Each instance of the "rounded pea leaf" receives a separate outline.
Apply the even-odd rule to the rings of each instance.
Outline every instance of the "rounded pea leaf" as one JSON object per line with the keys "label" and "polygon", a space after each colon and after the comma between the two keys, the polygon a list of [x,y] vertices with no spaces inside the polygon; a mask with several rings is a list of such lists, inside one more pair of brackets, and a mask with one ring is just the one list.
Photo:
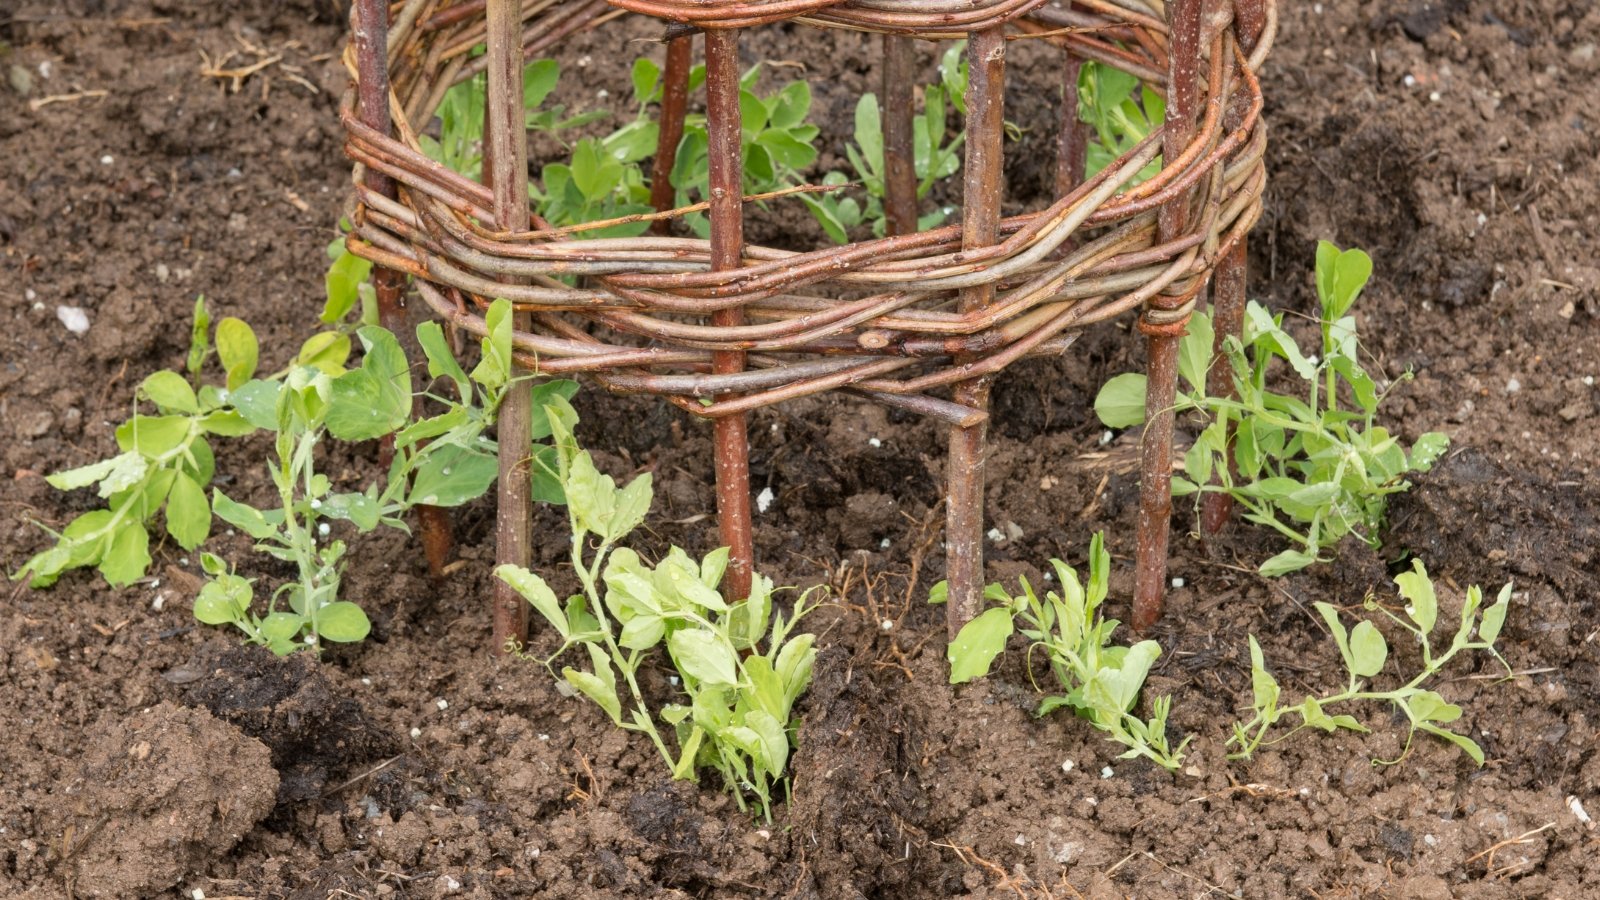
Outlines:
{"label": "rounded pea leaf", "polygon": [[141,393],[164,411],[170,411],[194,414],[199,412],[197,396],[184,378],[175,372],[166,370],[154,373],[145,379],[140,389]]}
{"label": "rounded pea leaf", "polygon": [[1101,422],[1108,428],[1125,428],[1142,423],[1145,417],[1145,403],[1146,381],[1145,375],[1138,373],[1124,373],[1109,380],[1096,396],[1094,404],[1095,411]]}
{"label": "rounded pea leaf", "polygon": [[208,538],[212,519],[210,507],[202,487],[190,476],[181,472],[176,475],[167,498],[166,521],[168,533],[186,550],[192,550]]}
{"label": "rounded pea leaf", "polygon": [[701,628],[676,631],[667,637],[668,648],[679,670],[707,685],[734,685],[738,680],[736,659],[732,648],[711,631]]}
{"label": "rounded pea leaf", "polygon": [[226,317],[218,323],[215,335],[218,356],[227,374],[226,384],[230,391],[249,381],[256,371],[259,355],[259,347],[256,336],[247,323],[235,317]]}
{"label": "rounded pea leaf", "polygon": [[360,607],[354,603],[346,601],[337,601],[322,608],[317,614],[318,636],[323,639],[343,643],[355,642],[363,639],[369,634],[371,626],[368,617]]}
{"label": "rounded pea leaf", "polygon": [[967,623],[948,646],[947,657],[951,665],[950,684],[965,683],[987,674],[994,659],[1003,649],[1014,628],[1011,611],[1003,607],[996,607],[985,612]]}
{"label": "rounded pea leaf", "polygon": [[1352,629],[1349,636],[1350,659],[1349,663],[1352,674],[1358,677],[1370,677],[1381,671],[1386,660],[1388,650],[1386,642],[1382,635],[1370,621],[1363,620]]}

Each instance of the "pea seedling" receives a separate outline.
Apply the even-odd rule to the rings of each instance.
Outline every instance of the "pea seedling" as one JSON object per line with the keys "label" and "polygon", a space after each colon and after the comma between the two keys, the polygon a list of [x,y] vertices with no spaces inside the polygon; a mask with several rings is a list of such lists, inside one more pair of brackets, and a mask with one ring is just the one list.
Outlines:
{"label": "pea seedling", "polygon": [[[228,390],[245,383],[256,372],[258,347],[254,334],[245,322],[228,316],[217,323],[215,353],[225,371],[224,385],[198,384],[201,371],[212,353],[210,319],[203,296],[195,301],[191,346],[187,361],[189,379],[174,371],[159,371],[144,379],[137,392],[134,415],[115,430],[119,454],[112,458],[48,476],[46,481],[59,490],[67,491],[96,485],[107,506],[79,515],[62,530],[53,546],[29,559],[12,578],[28,577],[32,588],[48,587],[69,569],[94,566],[111,587],[125,586],[145,576],[151,562],[149,526],[157,513],[164,510],[166,533],[184,550],[194,550],[210,535],[211,512],[204,492],[214,473],[214,458],[209,437],[246,435],[254,428],[231,408]],[[140,400],[155,406],[157,416],[137,413]]]}
{"label": "pea seedling", "polygon": [[[1086,175],[1091,177],[1131,150],[1165,121],[1165,99],[1148,86],[1143,86],[1136,77],[1113,67],[1093,61],[1087,61],[1081,66],[1078,84],[1079,118],[1093,127],[1097,140],[1088,144],[1086,158]],[[1159,155],[1130,181],[1130,187],[1159,174],[1161,163]]]}
{"label": "pea seedling", "polygon": [[[1363,733],[1369,730],[1351,715],[1327,713],[1330,706],[1361,701],[1392,701],[1407,716],[1408,730],[1404,748],[1395,760],[1373,759],[1374,766],[1400,763],[1409,753],[1417,730],[1432,734],[1458,746],[1482,767],[1485,755],[1475,740],[1443,727],[1459,719],[1463,710],[1422,685],[1464,650],[1485,650],[1503,665],[1509,678],[1513,670],[1494,647],[1508,612],[1513,586],[1506,584],[1493,605],[1482,609],[1482,591],[1476,585],[1468,589],[1455,634],[1443,653],[1436,655],[1430,637],[1438,621],[1438,604],[1434,585],[1420,559],[1414,561],[1412,570],[1396,576],[1395,583],[1406,602],[1403,619],[1368,595],[1366,609],[1379,611],[1415,638],[1422,652],[1422,671],[1401,687],[1386,691],[1367,690],[1365,680],[1380,674],[1390,656],[1387,642],[1371,621],[1363,620],[1347,631],[1336,607],[1320,601],[1314,605],[1327,625],[1350,676],[1345,690],[1318,698],[1310,696],[1296,706],[1280,707],[1281,688],[1264,666],[1262,650],[1253,634],[1250,638],[1254,716],[1248,722],[1236,723],[1227,745],[1239,748],[1230,758],[1249,758],[1257,749],[1277,743],[1308,727],[1331,733],[1340,728]],[[1291,712],[1301,720],[1291,730],[1271,740],[1264,739],[1269,730]]]}
{"label": "pea seedling", "polygon": [[[572,564],[584,591],[561,604],[543,579],[521,567],[504,565],[495,573],[522,594],[563,640],[556,652],[540,662],[554,675],[553,663],[573,648],[583,646],[590,668],[563,667],[561,677],[568,686],[592,700],[619,728],[647,734],[676,779],[696,780],[698,767],[716,768],[742,810],[750,792],[769,823],[775,788],[787,789],[784,774],[799,725],[792,717],[793,705],[809,683],[816,654],[813,634],[788,635],[807,610],[803,595],[788,618],[773,609],[771,581],[756,575],[749,598],[728,604],[717,590],[729,560],[728,548],[717,549],[698,562],[676,546],[653,568],[620,542],[643,522],[652,500],[651,475],[644,473],[622,488],[595,468],[589,453],[579,449],[563,410],[553,406],[545,410],[554,439],[557,473],[565,491],[572,535]],[[687,695],[687,702],[670,703],[653,714],[637,679],[653,648],[664,645],[677,674],[675,682]],[[678,750],[674,754],[661,735],[657,719],[675,728]],[[619,672],[627,691],[627,710],[618,687]]]}
{"label": "pea seedling", "polygon": [[[1355,318],[1347,314],[1369,278],[1372,260],[1360,250],[1343,251],[1325,241],[1319,245],[1316,282],[1321,306],[1322,357],[1306,356],[1282,326],[1283,319],[1252,301],[1246,309],[1243,342],[1227,341],[1227,363],[1232,367],[1238,400],[1206,396],[1205,385],[1214,331],[1209,316],[1196,312],[1180,345],[1178,368],[1189,389],[1178,393],[1177,410],[1199,412],[1210,421],[1185,457],[1186,477],[1172,480],[1175,496],[1217,491],[1229,493],[1244,509],[1245,519],[1277,530],[1296,545],[1266,560],[1260,567],[1262,575],[1280,575],[1309,566],[1347,534],[1355,534],[1376,548],[1388,497],[1410,487],[1406,474],[1427,471],[1448,446],[1448,437],[1435,431],[1421,435],[1409,452],[1384,428],[1374,424],[1376,411],[1392,386],[1382,390],[1362,367]],[[1124,428],[1144,421],[1145,375],[1124,373],[1108,381],[1095,400],[1096,413],[1107,427]],[[1267,390],[1268,369],[1274,359],[1282,359],[1308,387],[1305,400]],[[1355,409],[1344,409],[1338,396],[1341,381],[1354,399]],[[1226,448],[1231,433],[1237,476],[1229,469]]]}
{"label": "pea seedling", "polygon": [[[237,626],[250,640],[283,655],[305,645],[318,650],[321,641],[348,642],[364,639],[371,625],[360,605],[339,598],[346,543],[331,538],[330,520],[348,522],[363,534],[383,525],[408,530],[401,516],[415,505],[458,506],[484,494],[497,477],[496,445],[485,436],[511,378],[511,306],[500,299],[489,309],[481,361],[469,377],[456,362],[438,323],[426,322],[416,330],[433,378],[444,378],[456,388],[458,399],[434,397],[447,408],[441,414],[414,422],[410,368],[397,339],[385,329],[368,325],[357,331],[365,351],[359,367],[296,365],[281,379],[252,379],[233,392],[234,407],[250,425],[276,434],[269,471],[278,496],[275,509],[257,509],[214,489],[212,506],[217,516],[257,541],[257,550],[295,566],[297,578],[273,591],[266,616],[252,613],[253,585],[210,554],[201,560],[211,580],[195,600],[195,615],[202,623]],[[394,458],[382,487],[375,483],[358,492],[334,492],[329,478],[315,469],[316,448],[325,435],[352,442],[394,436]],[[563,405],[576,387],[572,382],[547,382],[536,389],[544,402]],[[534,495],[554,500],[552,488],[535,482]],[[288,609],[278,609],[278,599],[286,594]]]}
{"label": "pea seedling", "polygon": [[[1020,620],[1022,635],[1029,640],[1028,659],[1036,649],[1042,651],[1065,694],[1045,698],[1035,714],[1040,716],[1067,706],[1115,742],[1128,748],[1121,759],[1143,757],[1171,771],[1181,764],[1188,738],[1172,749],[1165,732],[1172,699],[1167,696],[1151,699],[1151,719],[1140,719],[1132,711],[1148,673],[1162,650],[1157,642],[1145,639],[1130,647],[1114,646],[1109,641],[1119,622],[1102,618],[1098,610],[1108,591],[1109,555],[1104,549],[1103,536],[1098,533],[1091,539],[1087,587],[1080,580],[1077,571],[1059,560],[1050,561],[1062,592],[1049,592],[1042,600],[1025,578],[1020,580],[1023,593],[1014,597],[997,583],[986,588],[985,597],[996,604],[966,624],[946,650],[951,667],[950,683],[959,684],[987,674]],[[942,582],[935,587],[929,602],[944,602],[948,585]]]}

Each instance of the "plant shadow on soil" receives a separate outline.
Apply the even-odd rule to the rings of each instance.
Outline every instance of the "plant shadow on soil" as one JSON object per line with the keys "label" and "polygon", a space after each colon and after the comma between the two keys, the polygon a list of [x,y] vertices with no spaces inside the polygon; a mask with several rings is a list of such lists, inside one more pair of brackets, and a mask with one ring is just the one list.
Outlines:
{"label": "plant shadow on soil", "polygon": [[[781,584],[832,586],[835,598],[807,621],[824,648],[806,699],[791,800],[764,829],[714,789],[669,782],[650,749],[612,729],[598,710],[559,694],[540,667],[491,659],[485,625],[494,522],[485,502],[456,516],[463,569],[436,587],[403,534],[364,538],[345,584],[375,619],[370,641],[311,660],[276,661],[190,619],[194,560],[160,547],[150,581],[119,592],[80,572],[49,591],[11,593],[0,626],[0,734],[0,894],[10,897],[106,896],[373,897],[1191,897],[1213,892],[1243,896],[1572,897],[1600,894],[1595,838],[1565,805],[1569,794],[1596,807],[1597,488],[1593,470],[1600,276],[1591,259],[1600,218],[1598,11],[1560,0],[1288,5],[1266,80],[1271,176],[1266,214],[1252,242],[1252,297],[1304,314],[1315,238],[1372,250],[1379,272],[1361,307],[1378,368],[1416,373],[1386,412],[1401,435],[1446,429],[1457,449],[1393,505],[1382,554],[1348,541],[1336,562],[1269,584],[1251,572],[1276,546],[1268,535],[1236,528],[1210,548],[1186,536],[1193,517],[1179,504],[1169,615],[1155,633],[1166,649],[1149,689],[1175,695],[1173,730],[1198,737],[1180,774],[1125,760],[1068,716],[1031,717],[1038,698],[1017,653],[984,683],[952,690],[944,682],[942,612],[921,602],[940,572],[942,432],[928,423],[839,399],[805,400],[752,417],[754,481],[776,496],[756,530],[761,566]],[[52,492],[39,475],[101,457],[142,375],[181,360],[194,294],[255,324],[269,355],[299,345],[320,302],[322,252],[349,192],[337,122],[339,29],[325,2],[188,6],[168,0],[22,2],[0,18],[0,69],[29,74],[28,96],[0,87],[0,298],[14,325],[0,335],[0,417],[7,423],[4,562],[11,571],[46,541],[34,521],[59,527],[92,499]],[[1225,727],[1250,696],[1245,633],[1256,633],[1289,696],[1332,686],[1342,671],[1310,602],[1357,606],[1409,553],[1425,558],[1450,607],[1468,584],[1518,586],[1502,645],[1519,677],[1497,683],[1492,660],[1465,663],[1439,687],[1491,760],[1481,771],[1442,743],[1420,739],[1403,765],[1372,767],[1401,748],[1390,709],[1361,710],[1374,735],[1300,736],[1245,763],[1224,759]],[[1052,555],[1080,565],[1091,532],[1104,529],[1114,556],[1113,605],[1130,591],[1136,435],[1104,445],[1087,403],[1103,379],[1142,363],[1124,322],[1086,334],[1065,359],[1021,366],[998,382],[987,517],[1012,538],[989,546],[991,578],[1031,578]],[[655,471],[658,503],[641,551],[714,546],[707,429],[657,403],[584,391],[579,435],[613,474]],[[840,166],[858,93],[873,88],[874,39],[783,25],[749,35],[745,56],[806,65],[826,167]],[[1019,42],[1006,114],[1025,130],[1008,149],[1008,213],[1038,203],[1047,181],[1055,89],[1050,55]],[[559,101],[576,110],[627,94],[626,66],[601,61],[659,52],[647,22],[570,40]],[[235,497],[263,491],[260,441],[239,441],[218,452]],[[795,205],[751,217],[751,238],[808,247],[814,228]],[[200,53],[255,62],[252,46],[282,57],[239,85],[199,75]],[[323,466],[343,486],[378,476],[369,447],[330,447]],[[219,535],[211,547],[267,581],[287,574],[254,558],[242,537]],[[214,829],[143,837],[133,823],[213,814]],[[535,566],[572,588],[561,540],[540,545]],[[163,854],[156,841],[181,841],[182,866],[134,870],[129,859]],[[92,330],[72,336],[55,319],[58,304],[87,309]],[[30,108],[27,101],[97,88],[109,93]],[[562,513],[544,509],[535,533],[562,536]]]}

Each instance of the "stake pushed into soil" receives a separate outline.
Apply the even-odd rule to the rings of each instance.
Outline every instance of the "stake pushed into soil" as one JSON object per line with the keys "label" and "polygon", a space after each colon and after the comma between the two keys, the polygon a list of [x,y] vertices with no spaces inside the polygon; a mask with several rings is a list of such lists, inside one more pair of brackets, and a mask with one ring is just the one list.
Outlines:
{"label": "stake pushed into soil", "polygon": [[[738,31],[734,30],[707,30],[705,39],[710,206],[710,260],[713,272],[740,268],[743,250],[742,167],[742,121],[739,103]],[[721,539],[730,549],[730,560],[722,588],[728,600],[742,600],[749,596],[754,563],[749,476],[749,447],[745,414],[741,413],[716,419],[713,424],[717,501]],[[741,351],[718,351],[711,354],[714,374],[740,373],[746,368],[746,354]],[[743,308],[733,306],[713,312],[712,325],[735,328],[744,324]]]}
{"label": "stake pushed into soil", "polygon": [[[1163,613],[1171,512],[1171,464],[1178,347],[1198,285],[1194,284],[1182,295],[1157,294],[1150,302],[1140,321],[1140,329],[1147,337],[1148,359],[1145,426],[1141,450],[1140,509],[1138,518],[1136,579],[1132,621],[1134,631],[1146,631]],[[1163,134],[1163,165],[1169,165],[1181,157],[1193,137],[1200,98],[1198,79],[1202,0],[1172,0],[1167,7],[1169,34],[1168,115]],[[1161,208],[1158,220],[1159,240],[1169,240],[1181,234],[1187,222],[1189,193],[1184,191]]]}
{"label": "stake pushed into soil", "polygon": [[[1004,128],[1003,109],[1006,41],[1001,27],[973,33],[967,47],[969,78],[966,98],[968,138],[966,147],[962,233],[962,249],[984,248],[998,240],[1001,208]],[[948,628],[951,639],[981,608],[983,584],[984,475],[987,419],[974,425],[951,429],[947,467],[947,508]],[[992,379],[987,375],[957,383],[952,394],[955,403],[986,411]],[[991,305],[995,286],[989,283],[961,290],[959,308],[964,313]],[[973,362],[971,354],[958,354],[957,364]]]}
{"label": "stake pushed into soil", "polygon": [[[359,110],[362,122],[382,134],[391,130],[388,66],[388,8],[384,0],[358,0],[355,9],[354,38],[360,75]],[[419,530],[430,575],[439,579],[452,553],[454,542],[450,514],[441,507],[420,504],[417,509]],[[403,301],[404,274],[388,267],[373,266],[372,276],[378,307],[380,324],[404,342],[407,337],[407,316]],[[391,200],[398,199],[398,188],[392,178],[369,168],[363,180],[369,189]],[[393,434],[383,436],[380,445],[380,465],[388,468],[394,452]],[[423,400],[420,396],[413,398],[413,408],[419,413]]]}
{"label": "stake pushed into soil", "polygon": [[915,52],[910,38],[885,34],[883,38],[883,100],[880,113],[884,160],[884,209],[887,235],[914,234],[918,229],[917,177],[914,159],[914,100]]}
{"label": "stake pushed into soil", "polygon": [[[529,230],[527,143],[523,127],[524,87],[522,76],[521,0],[487,0],[488,48],[485,157],[483,170],[492,187],[495,224],[501,232],[512,234]],[[498,458],[497,565],[511,564],[527,568],[531,561],[531,496],[530,455],[532,427],[532,384],[514,381],[507,385],[498,420]],[[523,643],[527,637],[528,604],[508,583],[496,578],[492,594],[494,652],[505,653],[509,642]],[[513,315],[513,329],[520,331],[532,330],[532,313],[518,312]]]}
{"label": "stake pushed into soil", "polygon": [[[668,42],[665,65],[662,75],[662,96],[657,149],[652,165],[650,205],[658,212],[667,212],[675,207],[675,192],[670,176],[675,166],[677,149],[684,132],[693,38],[692,34],[673,38]],[[671,219],[662,218],[651,224],[651,232],[661,235],[671,234]]]}

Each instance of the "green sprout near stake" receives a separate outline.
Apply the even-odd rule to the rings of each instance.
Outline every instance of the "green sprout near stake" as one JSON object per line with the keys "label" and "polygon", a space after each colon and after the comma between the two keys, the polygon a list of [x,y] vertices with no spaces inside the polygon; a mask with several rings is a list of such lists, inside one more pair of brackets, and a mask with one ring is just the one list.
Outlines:
{"label": "green sprout near stake", "polygon": [[[1390,701],[1407,716],[1409,728],[1402,753],[1393,760],[1373,759],[1373,765],[1392,765],[1407,758],[1417,730],[1451,741],[1482,767],[1485,757],[1479,745],[1468,737],[1443,727],[1461,718],[1461,708],[1444,700],[1437,692],[1420,687],[1423,682],[1436,675],[1463,650],[1484,650],[1505,666],[1508,679],[1513,671],[1493,645],[1502,631],[1513,588],[1505,584],[1494,604],[1482,610],[1483,594],[1478,586],[1469,587],[1455,634],[1443,653],[1436,655],[1430,637],[1437,623],[1438,605],[1434,585],[1421,561],[1414,561],[1413,569],[1394,578],[1401,595],[1407,602],[1403,619],[1368,595],[1365,608],[1378,611],[1416,638],[1422,653],[1423,670],[1404,685],[1389,691],[1367,690],[1365,680],[1380,674],[1389,658],[1389,646],[1373,623],[1363,620],[1347,631],[1335,606],[1320,601],[1314,605],[1330,630],[1349,675],[1346,690],[1319,698],[1310,696],[1296,706],[1280,707],[1281,688],[1265,667],[1262,651],[1254,636],[1250,637],[1254,715],[1248,722],[1236,723],[1227,745],[1239,748],[1230,758],[1250,758],[1257,749],[1275,744],[1304,729],[1315,728],[1331,734],[1340,728],[1363,733],[1369,730],[1350,715],[1329,715],[1328,707],[1358,701]],[[1264,739],[1269,730],[1291,712],[1300,718],[1299,725],[1271,740]]]}
{"label": "green sprout near stake", "polygon": [[[1013,596],[996,583],[985,589],[985,598],[998,604],[968,622],[949,645],[950,683],[958,685],[987,674],[1020,620],[1022,635],[1029,640],[1027,659],[1041,651],[1065,694],[1046,698],[1035,713],[1038,717],[1067,706],[1113,741],[1129,748],[1119,758],[1145,758],[1171,771],[1181,764],[1188,738],[1172,749],[1165,733],[1172,698],[1162,697],[1151,700],[1152,718],[1143,720],[1131,713],[1148,673],[1162,650],[1157,642],[1145,639],[1130,647],[1110,645],[1111,636],[1120,623],[1100,617],[1098,609],[1107,595],[1110,560],[1100,533],[1090,540],[1088,585],[1081,583],[1077,571],[1059,560],[1051,560],[1062,591],[1040,598],[1026,579],[1021,579],[1022,594]],[[932,590],[930,603],[944,603],[947,587],[943,581]]]}
{"label": "green sprout near stake", "polygon": [[[622,488],[596,469],[589,453],[578,448],[568,420],[557,407],[545,409],[555,444],[558,476],[567,497],[572,537],[572,563],[584,593],[569,597],[563,607],[542,577],[518,566],[502,565],[495,574],[522,594],[562,639],[559,649],[541,663],[554,674],[553,663],[574,647],[583,646],[590,664],[588,670],[567,666],[560,671],[563,682],[598,705],[618,728],[647,734],[676,779],[695,780],[698,767],[716,768],[742,811],[751,792],[768,823],[777,787],[788,793],[785,772],[798,729],[792,706],[809,684],[816,655],[813,634],[788,635],[807,609],[803,595],[788,618],[773,610],[771,581],[756,575],[749,598],[728,603],[717,589],[730,559],[727,547],[713,551],[698,563],[675,546],[654,568],[619,542],[642,524],[652,501],[651,475],[644,473]],[[664,644],[688,703],[670,703],[653,714],[638,681],[638,672]],[[675,729],[678,750],[675,754],[663,738],[657,719]],[[626,690],[626,709],[617,674]]]}
{"label": "green sprout near stake", "polygon": [[[1246,308],[1242,342],[1229,338],[1225,348],[1238,399],[1208,396],[1205,383],[1212,359],[1213,327],[1209,314],[1195,312],[1179,348],[1178,370],[1189,389],[1177,392],[1176,408],[1201,413],[1208,422],[1185,457],[1185,476],[1172,479],[1174,496],[1224,491],[1245,509],[1244,519],[1274,529],[1296,545],[1261,563],[1261,575],[1279,576],[1309,566],[1347,534],[1355,534],[1376,549],[1389,495],[1409,489],[1408,473],[1428,471],[1448,446],[1448,437],[1435,431],[1421,435],[1409,451],[1385,428],[1375,424],[1376,411],[1393,386],[1384,389],[1363,369],[1355,318],[1348,313],[1370,277],[1372,262],[1362,250],[1343,251],[1324,241],[1317,252],[1316,282],[1320,304],[1321,357],[1306,355],[1282,327],[1283,319],[1253,301]],[[1127,373],[1108,380],[1095,399],[1095,412],[1108,428],[1125,428],[1144,422],[1145,374]],[[1307,385],[1304,399],[1271,391],[1267,386],[1273,360],[1283,361]],[[1354,401],[1354,410],[1341,404],[1341,385]],[[1229,435],[1237,474],[1229,466]]]}

